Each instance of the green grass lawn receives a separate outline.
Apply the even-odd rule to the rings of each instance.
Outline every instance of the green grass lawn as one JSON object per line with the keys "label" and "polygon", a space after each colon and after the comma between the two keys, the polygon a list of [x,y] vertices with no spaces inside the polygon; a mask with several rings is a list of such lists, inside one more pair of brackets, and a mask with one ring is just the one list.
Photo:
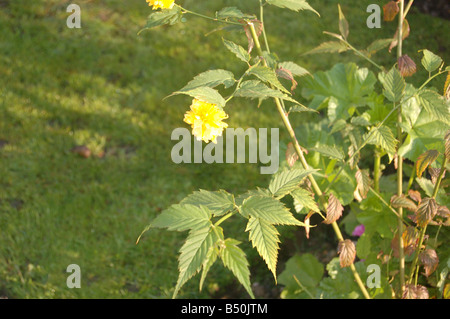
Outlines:
{"label": "green grass lawn", "polygon": [[[151,10],[144,0],[78,0],[82,10],[82,29],[67,29],[66,24],[68,2],[56,1],[0,0],[0,295],[12,298],[170,298],[177,279],[177,255],[185,235],[159,230],[148,231],[137,246],[136,240],[142,230],[160,211],[200,188],[211,190],[225,189],[237,194],[258,186],[265,186],[270,176],[259,174],[259,166],[251,164],[173,164],[169,155],[174,142],[170,138],[173,128],[188,126],[181,120],[191,101],[183,95],[162,99],[183,86],[198,73],[215,68],[226,68],[238,75],[246,66],[234,63],[233,56],[222,47],[222,36],[245,45],[245,36],[220,32],[204,36],[217,25],[188,15],[188,21],[171,27],[163,27],[137,35]],[[377,38],[393,36],[395,25],[384,23],[381,29],[367,29],[365,22],[367,5],[374,1],[329,1],[310,0],[311,5],[321,13],[321,18],[309,12],[296,13],[274,8],[266,9],[266,22],[272,49],[284,60],[292,60],[313,72],[330,68],[337,61],[355,61],[364,66],[369,66],[351,54],[302,56],[304,52],[329,39],[322,31],[337,32],[337,3],[341,3],[350,25],[350,42],[363,49]],[[404,43],[406,53],[420,65],[420,49],[427,48],[450,62],[448,21],[423,15],[413,10],[410,17],[411,35]],[[234,100],[227,108],[229,127],[281,127],[275,109],[268,100],[258,110],[254,101]],[[204,290],[199,293],[196,278],[183,287],[179,297],[207,298],[223,296],[238,283],[222,266],[215,266],[207,279]],[[257,1],[208,0],[202,1],[184,0],[184,6],[210,15],[225,6],[238,5],[243,11],[256,12]],[[253,268],[252,282],[273,282],[273,277],[247,243],[246,249]],[[82,289],[68,289],[66,284],[68,264],[79,264],[82,274]],[[87,145],[92,151],[92,157],[83,158],[71,151],[75,145]],[[384,52],[374,58],[382,64],[393,64],[396,54]],[[414,84],[422,82],[427,75],[420,71],[413,79]],[[247,236],[231,226],[230,231],[243,240]],[[440,79],[433,82],[441,91],[444,82]],[[246,295],[238,288],[237,295]],[[284,131],[281,137],[286,142]]]}

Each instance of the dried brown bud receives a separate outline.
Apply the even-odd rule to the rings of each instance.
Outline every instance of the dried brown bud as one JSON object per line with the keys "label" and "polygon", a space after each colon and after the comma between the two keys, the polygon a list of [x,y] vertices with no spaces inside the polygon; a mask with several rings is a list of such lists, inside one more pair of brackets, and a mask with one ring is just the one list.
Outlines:
{"label": "dried brown bud", "polygon": [[383,6],[384,20],[385,21],[393,21],[398,13],[399,12],[399,8],[397,2],[395,1],[390,1],[390,2]]}
{"label": "dried brown bud", "polygon": [[354,244],[351,240],[347,239],[339,242],[338,249],[338,253],[340,256],[340,265],[342,268],[347,267],[353,264],[354,261],[356,256],[356,248]]}
{"label": "dried brown bud", "polygon": [[416,65],[412,59],[407,55],[402,55],[398,60],[398,65],[400,73],[403,77],[407,77],[412,76],[415,72],[416,74]]}

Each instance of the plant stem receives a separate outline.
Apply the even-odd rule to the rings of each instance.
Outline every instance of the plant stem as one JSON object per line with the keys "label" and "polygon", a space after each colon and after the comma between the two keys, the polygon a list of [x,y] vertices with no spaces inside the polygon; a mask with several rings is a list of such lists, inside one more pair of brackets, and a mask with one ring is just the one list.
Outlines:
{"label": "plant stem", "polygon": [[377,192],[379,192],[379,185],[381,174],[381,151],[377,146],[375,150],[374,167],[374,190]]}
{"label": "plant stem", "polygon": [[260,19],[262,26],[262,33],[264,40],[266,49],[269,54],[270,52],[270,48],[268,42],[268,40],[266,34],[264,20],[264,12],[262,0],[260,0]]}
{"label": "plant stem", "polygon": [[405,19],[414,1],[415,0],[410,0],[405,9],[404,8],[403,19]]}
{"label": "plant stem", "polygon": [[184,8],[179,5],[175,4],[177,6],[181,9],[183,13],[191,14],[199,17],[218,22],[226,23],[227,24],[238,25],[242,26],[242,24],[237,22],[220,19],[215,18],[211,17],[195,12],[189,10]]}
{"label": "plant stem", "polygon": [[[404,247],[402,235],[403,233],[403,223],[402,219],[403,215],[403,208],[399,206],[398,211],[398,241],[400,281],[400,295],[403,295],[405,283],[405,264]],[[399,12],[398,33],[397,60],[402,56],[402,42],[403,34],[404,12],[404,0],[399,0]],[[399,155],[397,150],[397,159],[398,163],[397,172],[397,195],[400,196],[403,194],[403,159],[402,155]],[[397,137],[400,143],[402,139],[402,130],[401,126],[402,120],[402,108],[400,103],[397,113]]]}
{"label": "plant stem", "polygon": [[[423,227],[420,234],[418,246],[415,252],[414,258],[411,266],[410,275],[408,282],[409,283],[411,283],[414,276],[414,273],[416,270],[417,265],[420,251],[423,244],[423,241],[425,236],[428,223],[426,223]],[[444,174],[446,165],[447,165],[447,159],[444,155],[444,158],[439,175],[433,190],[432,198],[435,199],[437,195],[440,185],[442,179]],[[417,281],[416,279],[416,283],[417,285]]]}
{"label": "plant stem", "polygon": [[363,142],[347,161],[343,164],[338,172],[333,179],[328,185],[324,192],[326,193],[336,181],[344,169],[346,165],[348,165],[353,159],[364,147],[368,142],[376,130],[380,128],[394,112],[398,110],[399,106],[399,104],[392,109],[384,119],[380,122],[378,124],[373,130],[368,133],[366,138]]}
{"label": "plant stem", "polygon": [[354,47],[346,40],[342,38],[340,41],[344,42],[347,46],[359,56],[367,61],[382,71],[385,69],[370,58],[358,50]]}
{"label": "plant stem", "polygon": [[[278,111],[287,130],[289,134],[295,150],[304,168],[308,170],[309,166],[305,158],[302,150],[299,144],[287,115],[280,101],[278,98],[274,98],[275,103]],[[370,296],[360,277],[353,264],[352,263],[351,269],[355,279],[359,286],[363,294],[366,299],[370,299]],[[255,45],[257,51],[259,56],[263,56],[262,48],[253,23],[249,22],[248,23]],[[323,199],[323,194],[313,175],[311,173],[308,177],[315,192],[319,198]],[[343,241],[344,240],[341,232],[336,222],[332,222],[332,226],[339,241]],[[267,66],[266,60],[262,62]]]}

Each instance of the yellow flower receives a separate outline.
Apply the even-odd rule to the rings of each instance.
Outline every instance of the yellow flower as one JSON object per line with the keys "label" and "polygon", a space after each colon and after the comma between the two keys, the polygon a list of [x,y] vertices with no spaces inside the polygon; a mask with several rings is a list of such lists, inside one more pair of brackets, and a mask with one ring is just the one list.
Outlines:
{"label": "yellow flower", "polygon": [[216,138],[222,135],[223,129],[229,125],[221,121],[228,118],[228,115],[222,110],[217,107],[217,105],[204,102],[200,100],[194,99],[191,106],[191,110],[186,112],[183,121],[192,126],[192,134],[199,140],[204,140],[207,144],[210,140],[214,143],[217,143]]}
{"label": "yellow flower", "polygon": [[172,9],[174,5],[175,0],[147,0],[145,1],[149,3],[149,6],[153,6],[152,9],[155,10],[159,8],[166,9]]}

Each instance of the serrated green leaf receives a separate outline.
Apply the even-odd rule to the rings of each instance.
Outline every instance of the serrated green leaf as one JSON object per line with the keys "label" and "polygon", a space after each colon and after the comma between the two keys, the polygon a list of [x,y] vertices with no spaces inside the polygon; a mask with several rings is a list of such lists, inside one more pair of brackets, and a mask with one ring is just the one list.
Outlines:
{"label": "serrated green leaf", "polygon": [[339,28],[340,32],[344,39],[347,39],[349,32],[349,26],[348,22],[345,17],[339,4],[338,3],[339,19]]}
{"label": "serrated green leaf", "polygon": [[221,19],[227,20],[231,19],[235,20],[246,19],[250,19],[255,17],[252,15],[244,14],[241,10],[236,7],[225,7],[216,13],[216,18]]}
{"label": "serrated green leaf", "polygon": [[235,81],[233,73],[226,70],[218,69],[216,70],[210,70],[199,74],[185,86],[178,91],[189,91],[196,88],[201,87],[208,87],[213,88],[219,85],[223,84],[227,89],[235,84]]}
{"label": "serrated green leaf", "polygon": [[276,282],[276,270],[278,254],[279,245],[280,241],[278,236],[279,234],[275,227],[269,222],[263,219],[254,217],[250,217],[245,231],[249,231],[249,238],[252,243],[252,246],[256,248],[259,254],[267,264],[268,268],[272,273]]}
{"label": "serrated green leaf", "polygon": [[237,58],[244,62],[248,63],[248,62],[250,59],[250,54],[241,46],[233,42],[228,40],[222,39],[224,44],[229,51],[235,54]]}
{"label": "serrated green leaf", "polygon": [[215,191],[209,191],[201,189],[188,196],[179,203],[182,204],[190,204],[198,206],[202,205],[210,209],[210,210],[214,216],[219,216],[223,215],[234,208],[234,200],[233,195],[223,190]]}
{"label": "serrated green leaf", "polygon": [[353,115],[357,108],[366,106],[368,97],[373,93],[375,84],[377,81],[374,73],[365,68],[359,68],[356,64],[352,63],[347,64],[337,63],[331,70],[324,72],[320,71],[314,74],[313,77],[307,77],[303,79],[304,89],[302,93],[305,98],[314,100],[310,107],[314,109],[327,108],[328,119],[333,123],[340,120],[347,120]]}
{"label": "serrated green leaf", "polygon": [[423,57],[421,61],[423,66],[428,72],[432,72],[439,68],[439,66],[443,63],[442,58],[441,58],[432,52],[424,48],[423,53]]}
{"label": "serrated green leaf", "polygon": [[226,102],[224,98],[222,97],[218,91],[210,87],[206,86],[201,86],[203,87],[196,87],[192,89],[188,90],[181,91],[177,91],[171,94],[170,96],[181,94],[188,95],[196,99],[209,103],[214,104],[222,108],[225,106]]}
{"label": "serrated green leaf", "polygon": [[392,156],[395,154],[396,148],[398,142],[395,137],[390,128],[386,126],[382,126],[378,128],[374,126],[371,131],[364,136],[364,139],[367,139],[368,135],[372,134],[368,140],[367,143],[376,145],[380,147],[386,151],[386,152]]}
{"label": "serrated green leaf", "polygon": [[273,5],[277,6],[281,8],[286,8],[294,11],[297,12],[301,10],[308,10],[313,12],[320,16],[320,14],[307,3],[306,0],[267,0],[267,3]]}
{"label": "serrated green leaf", "polygon": [[209,249],[217,242],[217,236],[210,226],[209,227],[191,231],[188,236],[185,243],[183,245],[180,250],[179,262],[178,267],[179,271],[179,275],[173,295],[174,299],[183,285],[192,277],[199,272],[208,255]]}
{"label": "serrated green leaf", "polygon": [[253,99],[258,98],[258,99],[275,98],[279,98],[296,104],[300,107],[307,111],[312,112],[316,112],[313,110],[308,108],[292,98],[285,94],[280,91],[272,89],[263,83],[257,80],[249,80],[242,82],[240,87],[235,93],[235,97],[244,97]]}
{"label": "serrated green leaf", "polygon": [[281,83],[278,79],[278,78],[274,70],[264,66],[258,66],[251,68],[248,73],[250,75],[254,75],[260,79],[261,81],[266,82],[273,86],[279,90],[285,93],[290,94],[290,93]]}
{"label": "serrated green leaf", "polygon": [[155,12],[149,15],[148,19],[147,20],[146,26],[138,32],[138,35],[142,32],[149,29],[159,26],[163,25],[168,24],[172,25],[180,21],[181,21],[182,15],[183,15],[181,9],[177,6],[176,6],[171,9],[167,9]]}
{"label": "serrated green leaf", "polygon": [[416,162],[416,172],[418,177],[421,177],[426,168],[430,165],[436,160],[440,153],[436,150],[429,150],[419,156]]}
{"label": "serrated green leaf", "polygon": [[311,210],[315,212],[320,212],[319,208],[317,204],[314,200],[314,194],[307,190],[302,188],[298,188],[290,193],[290,194],[294,200],[294,206],[297,212],[301,211],[299,210],[300,207],[304,207],[309,210]]}
{"label": "serrated green leaf", "polygon": [[293,74],[292,75],[300,77],[310,74],[310,72],[304,68],[295,63],[290,61],[285,61],[287,62],[280,62],[278,65],[278,67],[280,67],[289,71]]}
{"label": "serrated green leaf", "polygon": [[303,54],[306,55],[315,54],[328,53],[341,53],[349,50],[349,47],[344,43],[340,41],[328,41],[322,43],[318,46],[307,52]]}
{"label": "serrated green leaf", "polygon": [[317,286],[323,277],[324,273],[324,265],[317,260],[318,259],[311,254],[308,253],[300,255],[296,255],[290,258],[286,263],[284,271],[279,275],[278,280],[281,285],[285,286],[286,289],[292,290],[296,290],[300,288],[295,278],[300,282],[302,286],[306,288],[311,292],[313,292],[315,287]]}
{"label": "serrated green leaf", "polygon": [[235,202],[237,206],[241,206],[243,204],[244,200],[252,196],[264,196],[271,197],[272,195],[270,191],[266,189],[257,187],[256,189],[250,190],[236,197]]}
{"label": "serrated green leaf", "polygon": [[203,285],[206,278],[206,276],[210,269],[217,259],[218,255],[219,255],[219,251],[217,247],[213,245],[209,249],[205,259],[202,266],[202,272],[199,285],[199,291],[202,291]]}
{"label": "serrated green leaf", "polygon": [[415,96],[418,102],[432,117],[434,119],[440,120],[446,124],[450,125],[450,113],[449,109],[450,107],[446,100],[436,92],[431,90],[426,89],[418,92]]}
{"label": "serrated green leaf", "polygon": [[282,202],[272,197],[262,196],[256,195],[245,199],[240,209],[240,213],[245,217],[253,217],[263,219],[268,222],[275,225],[289,225],[304,226],[304,224],[296,219],[292,214],[285,206]]}
{"label": "serrated green leaf", "polygon": [[233,239],[226,239],[220,253],[221,258],[225,267],[231,270],[234,275],[243,286],[249,294],[254,300],[255,297],[251,288],[249,264],[247,260],[245,252],[238,247],[239,242]]}
{"label": "serrated green leaf", "polygon": [[174,204],[160,214],[151,222],[150,226],[156,228],[166,228],[171,231],[180,231],[204,229],[211,225],[211,221],[210,221],[212,214],[208,208],[204,206],[196,206],[188,204]]}
{"label": "serrated green leaf", "polygon": [[382,84],[384,89],[383,92],[384,96],[390,101],[395,103],[400,102],[403,96],[404,96],[404,92],[406,87],[406,83],[404,79],[401,75],[399,71],[395,66],[387,73],[383,72],[379,73],[379,79]]}
{"label": "serrated green leaf", "polygon": [[373,54],[380,50],[381,50],[389,46],[389,45],[392,41],[392,39],[390,38],[388,39],[378,39],[373,42],[367,47],[366,51],[370,53],[368,54]]}
{"label": "serrated green leaf", "polygon": [[393,195],[390,200],[392,207],[397,208],[401,207],[409,210],[415,212],[417,208],[417,205],[411,200],[405,197],[405,195],[397,196],[399,195]]}
{"label": "serrated green leaf", "polygon": [[309,150],[314,151],[319,153],[327,157],[332,159],[336,159],[340,161],[344,161],[345,157],[345,156],[344,152],[340,148],[336,146],[323,145],[319,145]]}
{"label": "serrated green leaf", "polygon": [[302,169],[291,169],[289,170],[284,170],[280,171],[273,175],[269,185],[269,191],[276,197],[282,197],[286,195],[292,191],[298,188],[301,181],[306,177],[315,171],[311,169],[306,170]]}

